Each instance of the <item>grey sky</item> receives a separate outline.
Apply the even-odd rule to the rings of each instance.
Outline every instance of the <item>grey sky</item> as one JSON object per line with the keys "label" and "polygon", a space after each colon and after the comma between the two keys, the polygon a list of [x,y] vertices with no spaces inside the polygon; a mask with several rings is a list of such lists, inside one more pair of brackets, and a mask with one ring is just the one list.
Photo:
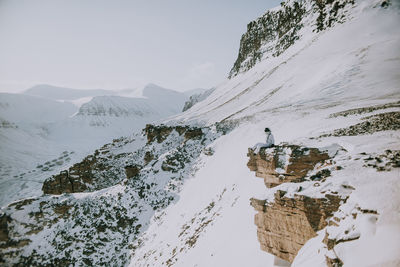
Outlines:
{"label": "grey sky", "polygon": [[222,81],[226,76],[236,58],[241,34],[245,32],[247,23],[261,15],[269,8],[279,5],[280,1],[270,0],[145,0],[141,1],[105,0],[0,0],[0,91],[20,91],[37,84],[44,83],[75,88],[99,88],[110,89],[133,88],[150,82],[179,91],[195,88],[209,88]]}

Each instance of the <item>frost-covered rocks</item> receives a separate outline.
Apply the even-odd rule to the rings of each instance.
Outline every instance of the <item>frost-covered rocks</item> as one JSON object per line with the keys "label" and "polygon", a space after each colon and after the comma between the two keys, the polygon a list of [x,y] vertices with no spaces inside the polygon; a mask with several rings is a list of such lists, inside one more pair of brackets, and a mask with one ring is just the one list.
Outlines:
{"label": "frost-covered rocks", "polygon": [[[298,182],[302,181],[309,171],[313,170],[317,164],[322,165],[330,158],[328,150],[320,150],[316,148],[309,148],[296,145],[283,144],[272,148],[262,149],[256,155],[250,148],[248,153],[249,161],[247,165],[251,171],[255,171],[256,176],[264,179],[264,182],[267,187],[274,187],[282,183],[289,182]],[[337,145],[330,153],[336,153],[339,148]]]}
{"label": "frost-covered rocks", "polygon": [[[341,195],[336,192],[328,193],[318,189],[314,191],[321,191],[321,196],[313,197],[301,194],[303,188],[301,184],[291,196],[285,196],[287,192],[283,190],[276,190],[273,199],[265,200],[251,199],[251,206],[258,212],[255,216],[255,223],[257,227],[257,235],[262,250],[272,254],[288,262],[293,262],[298,252],[309,239],[317,236],[317,232],[328,225],[327,221],[339,208],[340,204],[347,199],[347,195]],[[285,183],[299,183],[305,181],[317,181],[312,186],[319,187],[319,180],[325,181],[330,175],[334,156],[344,151],[340,146],[335,144],[325,148],[312,148],[296,145],[281,144],[272,148],[263,149],[256,155],[250,148],[248,155],[250,159],[247,165],[251,171],[255,171],[257,177],[264,178],[265,185],[269,188]]]}
{"label": "frost-covered rocks", "polygon": [[0,215],[0,257],[5,265],[83,265],[116,265],[121,266],[129,262],[129,255],[131,251],[129,246],[147,226],[155,211],[160,211],[176,200],[185,179],[190,176],[197,161],[204,148],[220,135],[216,130],[208,127],[199,128],[186,126],[149,126],[142,133],[128,137],[117,139],[101,148],[81,162],[47,180],[43,185],[44,196],[27,199],[13,203],[2,209]]}

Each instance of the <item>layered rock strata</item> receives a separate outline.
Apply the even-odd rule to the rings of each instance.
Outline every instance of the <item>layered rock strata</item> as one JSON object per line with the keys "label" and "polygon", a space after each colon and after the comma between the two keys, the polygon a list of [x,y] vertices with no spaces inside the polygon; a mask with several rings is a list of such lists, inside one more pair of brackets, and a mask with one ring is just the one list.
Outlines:
{"label": "layered rock strata", "polygon": [[342,199],[336,195],[328,194],[323,198],[313,198],[302,195],[295,195],[294,198],[284,197],[286,192],[278,190],[275,194],[274,202],[268,203],[264,200],[251,199],[251,204],[258,212],[255,216],[255,223],[257,227],[257,236],[261,246],[261,249],[278,257],[288,262],[292,262],[300,249],[310,239],[316,236],[316,232],[324,228],[327,224],[326,219],[332,216],[339,207]]}
{"label": "layered rock strata", "polygon": [[[310,197],[305,195],[297,194],[286,196],[286,192],[282,190],[277,190],[272,201],[251,199],[251,204],[258,212],[255,216],[255,223],[257,227],[257,236],[262,250],[272,254],[279,258],[288,262],[292,262],[303,245],[310,239],[316,236],[318,231],[324,228],[328,225],[327,220],[339,209],[341,202],[346,199],[335,193],[326,194],[316,198]],[[313,177],[326,177],[330,175],[329,169],[323,169],[315,175],[308,177],[309,172],[318,166],[324,166],[330,158],[328,152],[322,151],[316,148],[310,148],[293,145],[284,145],[263,149],[256,155],[251,148],[248,153],[249,159],[248,166],[251,171],[255,171],[257,177],[264,178],[265,185],[269,188],[277,186],[283,183],[304,181],[307,176],[309,180],[313,180]],[[324,175],[316,175],[322,171]]]}
{"label": "layered rock strata", "polygon": [[261,149],[259,153],[255,154],[253,150],[249,149],[248,153],[249,161],[247,165],[251,171],[255,171],[256,176],[264,179],[265,185],[270,188],[286,182],[301,182],[310,170],[313,170],[318,163],[322,163],[329,158],[328,153],[321,151],[316,148],[309,148],[296,145],[283,145],[265,149]]}

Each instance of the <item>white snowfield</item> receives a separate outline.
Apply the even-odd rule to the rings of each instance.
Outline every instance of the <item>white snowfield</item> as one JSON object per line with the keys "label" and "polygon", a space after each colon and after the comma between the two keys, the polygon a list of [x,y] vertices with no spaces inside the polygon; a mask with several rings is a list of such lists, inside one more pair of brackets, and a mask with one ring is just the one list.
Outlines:
{"label": "white snowfield", "polygon": [[0,93],[0,126],[5,122],[14,127],[0,127],[0,206],[4,205],[14,200],[41,194],[42,181],[81,160],[103,144],[111,142],[115,138],[128,135],[140,130],[148,123],[154,122],[180,112],[188,96],[182,93],[160,87],[154,84],[150,84],[135,91],[135,97],[130,97],[133,90],[124,90],[115,92],[104,90],[79,90],[43,85],[34,87],[21,94]]}
{"label": "white snowfield", "polygon": [[[355,8],[348,8],[348,18],[346,22],[318,33],[311,31],[312,26],[306,25],[301,31],[301,38],[279,57],[266,57],[250,70],[222,83],[210,96],[187,111],[167,121],[172,124],[177,123],[210,125],[216,122],[233,120],[236,124],[235,130],[211,144],[215,155],[200,159],[201,169],[183,186],[178,203],[171,205],[151,223],[149,228],[141,238],[142,244],[132,255],[131,266],[274,266],[274,257],[260,250],[254,223],[255,212],[248,202],[251,197],[262,199],[271,198],[277,189],[286,190],[289,195],[297,189],[298,184],[284,184],[272,189],[267,189],[259,178],[247,169],[247,148],[264,139],[263,129],[268,126],[274,135],[276,144],[284,142],[314,147],[325,147],[336,143],[348,151],[334,160],[344,169],[333,173],[329,181],[321,185],[328,190],[342,189],[342,185],[349,185],[356,189],[344,192],[350,197],[335,215],[344,219],[337,228],[331,227],[327,229],[331,234],[346,232],[350,236],[361,236],[358,240],[341,243],[335,247],[336,254],[344,262],[344,266],[400,266],[400,168],[394,168],[387,172],[364,166],[360,153],[381,154],[387,149],[400,150],[400,131],[384,131],[353,136],[330,137],[311,139],[334,130],[359,123],[363,117],[390,111],[400,111],[399,107],[346,116],[330,117],[333,113],[350,109],[396,102],[400,100],[400,28],[399,3],[394,0],[388,9],[379,7],[382,1],[355,1]],[[326,230],[321,230],[318,236],[308,241],[299,253],[292,266],[326,266],[325,256],[333,252],[326,249],[321,242]],[[358,208],[376,210],[378,214],[360,215],[353,221],[350,214]],[[317,190],[312,185],[304,181],[302,194],[318,197]],[[196,237],[196,243],[192,248],[185,242],[188,236]],[[206,212],[212,203],[211,212]]]}

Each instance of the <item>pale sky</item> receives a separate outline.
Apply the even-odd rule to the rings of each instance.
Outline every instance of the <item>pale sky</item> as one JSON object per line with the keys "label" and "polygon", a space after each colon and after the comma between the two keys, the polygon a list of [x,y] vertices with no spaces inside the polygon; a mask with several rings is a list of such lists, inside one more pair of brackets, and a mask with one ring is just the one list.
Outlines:
{"label": "pale sky", "polygon": [[269,8],[279,5],[281,1],[269,0],[98,0],[0,0],[0,91],[18,92],[38,84],[46,84],[85,89],[97,88],[111,89],[135,88],[148,83],[154,83],[164,87],[181,91],[196,88],[211,88],[225,79],[237,56],[241,36],[246,30],[247,23],[261,15]]}

